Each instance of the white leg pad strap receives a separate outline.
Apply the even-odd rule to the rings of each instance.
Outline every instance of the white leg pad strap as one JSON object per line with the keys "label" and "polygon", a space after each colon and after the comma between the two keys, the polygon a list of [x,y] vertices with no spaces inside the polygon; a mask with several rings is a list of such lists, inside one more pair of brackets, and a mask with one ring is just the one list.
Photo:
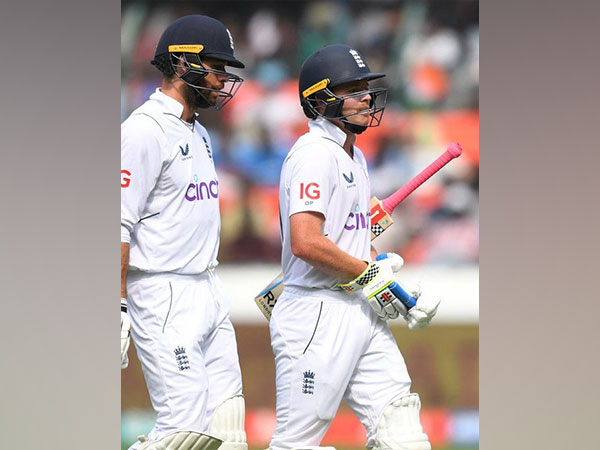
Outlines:
{"label": "white leg pad strap", "polygon": [[212,436],[206,434],[189,431],[178,431],[170,434],[157,441],[151,440],[146,440],[144,436],[138,437],[142,443],[137,450],[216,450],[220,448],[223,441]]}
{"label": "white leg pad strap", "polygon": [[208,432],[213,435],[224,441],[219,450],[247,450],[246,436],[244,427],[245,409],[244,397],[241,395],[237,395],[226,400],[216,409],[212,417]]}
{"label": "white leg pad strap", "polygon": [[421,404],[418,394],[414,393],[396,398],[386,406],[378,422],[376,435],[377,443],[376,450],[431,450],[431,446],[428,440],[428,436],[424,433],[421,425],[419,415]]}

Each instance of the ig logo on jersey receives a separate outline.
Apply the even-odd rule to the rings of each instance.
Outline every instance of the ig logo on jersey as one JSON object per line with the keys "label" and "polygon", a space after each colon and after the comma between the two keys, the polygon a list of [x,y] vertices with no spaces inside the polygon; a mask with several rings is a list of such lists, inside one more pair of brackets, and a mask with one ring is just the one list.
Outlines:
{"label": "ig logo on jersey", "polygon": [[304,199],[305,197],[312,200],[308,200],[305,201],[305,205],[310,205],[314,203],[313,200],[320,199],[320,187],[318,183],[311,182],[306,185],[304,183],[300,183],[300,199]]}
{"label": "ig logo on jersey", "polygon": [[131,172],[125,169],[121,169],[121,188],[125,188],[129,187],[131,180]]}

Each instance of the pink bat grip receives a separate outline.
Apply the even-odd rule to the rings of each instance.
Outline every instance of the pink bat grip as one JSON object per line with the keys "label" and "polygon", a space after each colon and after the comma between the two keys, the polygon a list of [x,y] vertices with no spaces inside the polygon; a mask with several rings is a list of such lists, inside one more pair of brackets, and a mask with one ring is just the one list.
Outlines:
{"label": "pink bat grip", "polygon": [[462,151],[461,145],[455,142],[448,146],[447,150],[422,171],[403,186],[387,198],[383,199],[382,204],[385,211],[389,213],[392,213],[396,206],[400,203],[417,188],[428,179],[453,159],[461,155]]}

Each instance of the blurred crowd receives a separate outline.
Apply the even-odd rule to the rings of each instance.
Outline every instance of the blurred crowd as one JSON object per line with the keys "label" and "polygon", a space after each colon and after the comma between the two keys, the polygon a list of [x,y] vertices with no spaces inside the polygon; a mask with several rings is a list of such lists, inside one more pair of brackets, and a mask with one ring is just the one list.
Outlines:
{"label": "blurred crowd", "polygon": [[381,199],[395,191],[434,159],[454,140],[463,146],[463,155],[434,176],[396,209],[393,216],[395,224],[373,243],[380,251],[397,251],[410,264],[457,264],[478,262],[479,72],[478,2],[466,0],[412,1],[373,0],[369,1],[304,1],[132,2],[123,0],[122,5],[122,62],[121,119],[146,100],[160,83],[160,74],[150,63],[158,40],[165,27],[178,17],[188,14],[206,14],[219,19],[228,27],[234,37],[236,57],[246,64],[245,70],[230,69],[245,80],[234,99],[221,111],[201,111],[200,120],[207,128],[212,139],[219,178],[222,219],[222,242],[219,261],[279,261],[281,249],[278,212],[278,190],[279,172],[285,156],[297,138],[309,129],[298,100],[297,76],[303,60],[318,48],[331,43],[347,43],[361,52],[372,70],[388,74],[381,82],[388,90],[388,101],[381,126],[366,131],[356,139],[369,163],[372,194]]}

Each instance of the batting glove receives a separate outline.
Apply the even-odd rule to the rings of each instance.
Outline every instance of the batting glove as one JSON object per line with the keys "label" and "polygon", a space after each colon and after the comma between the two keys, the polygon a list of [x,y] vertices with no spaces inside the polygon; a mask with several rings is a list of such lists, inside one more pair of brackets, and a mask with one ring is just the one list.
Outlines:
{"label": "batting glove", "polygon": [[130,334],[131,326],[129,317],[127,311],[127,302],[125,298],[121,298],[121,369],[127,368],[128,364],[128,357],[127,353],[130,343]]}
{"label": "batting glove", "polygon": [[417,299],[416,305],[408,311],[407,315],[405,318],[408,324],[410,330],[425,328],[429,324],[435,315],[441,301],[441,297],[430,290],[428,290],[425,294],[419,285],[415,290],[412,291],[413,296]]}
{"label": "batting glove", "polygon": [[401,257],[393,253],[379,254],[374,262],[367,262],[368,266],[356,279],[347,283],[337,285],[346,291],[350,292],[362,289],[370,305],[377,314],[383,319],[394,319],[401,315],[406,318],[409,310],[415,305],[416,300],[400,286],[395,277],[395,273],[402,267],[403,261]]}
{"label": "batting glove", "polygon": [[389,252],[390,253],[383,253],[376,256],[376,261],[384,261],[389,264],[394,274],[397,274],[404,265],[404,261],[402,257],[398,254]]}

